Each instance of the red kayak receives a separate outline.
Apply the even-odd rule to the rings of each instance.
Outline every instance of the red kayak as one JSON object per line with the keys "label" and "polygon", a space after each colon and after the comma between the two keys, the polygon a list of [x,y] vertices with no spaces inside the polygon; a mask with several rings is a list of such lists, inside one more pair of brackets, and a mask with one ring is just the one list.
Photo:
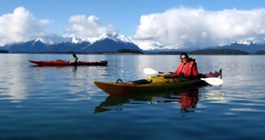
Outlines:
{"label": "red kayak", "polygon": [[69,63],[71,62],[61,60],[51,61],[43,61],[27,60],[30,62],[35,64],[39,66],[73,66],[71,65],[78,66],[107,66],[107,61],[92,62],[80,61],[79,61],[75,64]]}

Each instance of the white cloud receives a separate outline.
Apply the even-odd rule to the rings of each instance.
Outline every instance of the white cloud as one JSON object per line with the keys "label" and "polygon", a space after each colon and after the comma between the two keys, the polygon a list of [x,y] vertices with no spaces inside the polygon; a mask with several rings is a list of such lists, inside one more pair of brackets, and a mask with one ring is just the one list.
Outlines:
{"label": "white cloud", "polygon": [[23,7],[18,7],[12,12],[14,13],[3,14],[5,15],[0,16],[0,45],[4,45],[10,43],[18,42],[22,42],[34,39],[44,34],[44,29],[48,23],[48,21],[46,20],[39,20],[34,17],[28,10]]}
{"label": "white cloud", "polygon": [[[141,16],[140,23],[138,27],[137,31],[133,38],[136,42],[142,49],[167,48],[171,49],[178,48],[182,48],[195,47],[199,48],[212,46],[231,43],[232,42],[243,40],[247,40],[257,42],[264,42],[265,32],[265,9],[241,10],[233,9],[218,11],[207,11],[202,8],[193,9],[185,8],[179,8],[177,9],[173,9],[160,13],[145,15]],[[153,44],[158,44],[156,43],[163,44],[158,46],[157,45],[153,46]]]}
{"label": "white cloud", "polygon": [[70,28],[65,29],[65,33],[71,33],[71,34],[80,38],[84,40],[92,41],[97,38],[101,36],[103,34],[107,34],[105,33],[111,34],[115,32],[113,27],[112,26],[112,25],[103,26],[98,17],[94,16],[77,15],[75,16],[71,16],[69,19],[71,26]]}

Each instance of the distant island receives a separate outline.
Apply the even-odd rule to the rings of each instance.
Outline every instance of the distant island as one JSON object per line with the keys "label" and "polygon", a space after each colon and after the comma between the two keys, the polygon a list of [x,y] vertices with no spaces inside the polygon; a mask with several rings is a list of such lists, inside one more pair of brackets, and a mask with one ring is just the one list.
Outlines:
{"label": "distant island", "polygon": [[144,54],[144,52],[139,50],[134,50],[126,49],[123,49],[119,50],[115,53],[126,53],[139,54]]}
{"label": "distant island", "polygon": [[162,54],[167,55],[172,54],[170,55],[175,54],[177,54],[178,55],[182,53],[182,52],[186,52],[190,54],[199,55],[247,55],[251,54],[243,51],[231,49],[223,48],[210,48],[208,49],[195,50],[189,51],[190,50],[174,51],[161,51],[154,53],[153,51],[152,53],[148,52],[146,53],[155,54]]}
{"label": "distant island", "polygon": [[190,54],[205,55],[249,55],[250,53],[244,51],[232,49],[224,48],[210,48],[212,49],[207,49],[199,50],[191,51]]}
{"label": "distant island", "polygon": [[261,50],[259,51],[258,51],[254,54],[261,55],[265,55],[265,50]]}
{"label": "distant island", "polygon": [[0,50],[0,53],[10,53],[8,51],[4,50]]}
{"label": "distant island", "polygon": [[201,55],[265,55],[265,44],[242,44],[234,43],[229,45],[223,46],[211,47],[203,49],[191,50],[158,50],[146,51],[147,54],[181,54],[182,52],[186,52],[190,54]]}

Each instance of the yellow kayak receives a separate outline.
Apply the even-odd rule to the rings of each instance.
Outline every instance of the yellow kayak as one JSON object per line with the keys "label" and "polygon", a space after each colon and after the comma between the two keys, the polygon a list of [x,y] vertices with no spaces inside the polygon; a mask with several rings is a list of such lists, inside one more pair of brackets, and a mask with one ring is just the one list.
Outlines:
{"label": "yellow kayak", "polygon": [[143,92],[161,91],[170,90],[174,90],[182,88],[194,86],[205,85],[206,83],[205,81],[198,79],[189,80],[185,78],[165,78],[161,76],[152,77],[150,76],[146,79],[130,82],[123,82],[120,80],[115,81],[117,82],[106,82],[94,81],[94,84],[100,88],[102,90],[111,95],[129,94]]}

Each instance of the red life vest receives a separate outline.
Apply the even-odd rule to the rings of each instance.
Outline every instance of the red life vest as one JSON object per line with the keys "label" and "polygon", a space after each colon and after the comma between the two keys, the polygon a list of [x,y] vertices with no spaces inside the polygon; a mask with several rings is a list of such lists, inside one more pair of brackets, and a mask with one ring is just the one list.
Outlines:
{"label": "red life vest", "polygon": [[177,76],[181,74],[181,73],[186,77],[193,76],[197,77],[195,76],[198,76],[197,64],[196,64],[195,60],[188,60],[188,61],[185,65],[182,61],[179,65],[178,68],[173,74],[173,76]]}

